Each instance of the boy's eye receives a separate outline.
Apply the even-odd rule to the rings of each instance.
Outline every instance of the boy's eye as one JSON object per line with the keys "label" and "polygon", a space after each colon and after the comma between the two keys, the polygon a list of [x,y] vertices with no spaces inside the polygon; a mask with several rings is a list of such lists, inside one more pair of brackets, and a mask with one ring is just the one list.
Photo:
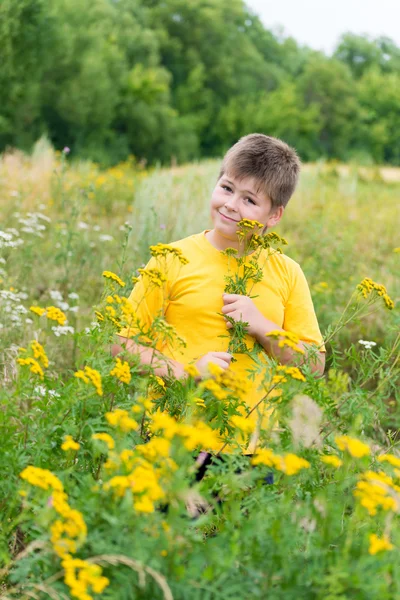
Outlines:
{"label": "boy's eye", "polygon": [[227,191],[232,191],[230,187],[225,185],[220,186],[224,189],[229,190]]}
{"label": "boy's eye", "polygon": [[247,199],[251,204],[255,205],[256,204],[249,196]]}

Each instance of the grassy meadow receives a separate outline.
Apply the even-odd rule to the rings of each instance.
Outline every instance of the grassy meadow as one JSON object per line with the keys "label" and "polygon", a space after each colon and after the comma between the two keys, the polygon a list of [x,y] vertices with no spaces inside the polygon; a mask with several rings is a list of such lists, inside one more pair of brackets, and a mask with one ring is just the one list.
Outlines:
{"label": "grassy meadow", "polygon": [[[399,170],[319,163],[303,167],[300,184],[277,231],[288,240],[287,254],[300,263],[308,279],[322,333],[328,338],[326,376],[318,380],[305,368],[304,377],[286,382],[275,408],[279,424],[261,436],[259,453],[250,468],[238,447],[228,459],[212,466],[208,477],[194,487],[193,454],[204,448],[218,451],[217,431],[231,440],[236,426],[244,437],[253,433],[237,418],[244,398],[220,373],[213,376],[224,393],[216,398],[205,384],[160,381],[151,371],[141,375],[137,361],[116,363],[108,351],[116,330],[105,306],[120,308],[132,287],[131,278],[149,260],[149,245],[171,242],[210,227],[209,200],[220,166],[216,161],[150,170],[132,160],[104,171],[89,162],[75,162],[69,152],[57,153],[40,141],[30,157],[16,151],[0,156],[0,365],[2,376],[0,420],[2,444],[0,492],[0,598],[158,599],[327,598],[331,600],[398,598],[400,594],[399,552],[400,462],[398,455],[400,244],[398,229]],[[361,300],[353,294],[364,277],[384,285],[395,306],[389,311],[377,292]],[[178,425],[155,416],[154,407],[176,417]],[[119,275],[126,287],[101,275],[106,270]],[[227,402],[220,416],[212,412],[215,402]],[[272,470],[275,474],[273,486],[261,482]],[[267,366],[276,374],[277,365],[270,361]]]}

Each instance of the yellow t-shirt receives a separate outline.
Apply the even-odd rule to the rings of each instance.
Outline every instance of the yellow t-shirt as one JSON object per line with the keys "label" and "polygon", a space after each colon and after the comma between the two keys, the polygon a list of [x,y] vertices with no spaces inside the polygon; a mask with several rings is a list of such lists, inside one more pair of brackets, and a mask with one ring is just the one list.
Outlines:
{"label": "yellow t-shirt", "polygon": [[[159,268],[166,271],[167,280],[162,288],[149,284],[148,277],[141,277],[128,298],[136,311],[143,327],[150,329],[155,316],[161,312],[166,320],[186,342],[186,348],[166,343],[156,346],[163,354],[184,364],[191,363],[210,351],[228,351],[229,333],[221,312],[223,305],[222,297],[226,283],[224,277],[235,272],[236,258],[226,256],[212,245],[206,237],[207,230],[168,245],[180,249],[189,262],[182,266],[176,258],[151,258],[146,268]],[[251,291],[255,305],[265,317],[275,323],[279,328],[296,333],[302,341],[319,345],[323,343],[307,282],[299,264],[286,255],[274,253],[266,261],[266,251],[262,249],[258,261],[263,267],[263,280],[255,284]],[[249,369],[254,370],[254,361],[246,354],[237,354],[231,366],[232,371],[247,378]],[[258,389],[262,375],[256,377],[246,401],[251,409],[265,393]],[[130,337],[136,333],[126,328],[119,332],[119,336]],[[249,348],[253,346],[254,338],[247,336],[246,343]]]}

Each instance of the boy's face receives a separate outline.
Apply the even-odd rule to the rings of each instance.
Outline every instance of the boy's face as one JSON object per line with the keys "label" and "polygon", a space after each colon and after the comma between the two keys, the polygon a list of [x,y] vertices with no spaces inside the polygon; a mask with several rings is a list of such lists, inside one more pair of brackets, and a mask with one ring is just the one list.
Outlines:
{"label": "boy's face", "polygon": [[255,220],[261,223],[268,228],[277,224],[283,215],[284,207],[278,207],[272,210],[272,203],[268,196],[261,192],[256,192],[257,187],[254,179],[250,177],[243,179],[239,182],[235,177],[229,174],[226,174],[219,179],[212,193],[211,202],[211,216],[213,221],[215,234],[225,239],[237,242],[238,240],[236,233],[238,228],[237,224],[240,220],[245,219]]}

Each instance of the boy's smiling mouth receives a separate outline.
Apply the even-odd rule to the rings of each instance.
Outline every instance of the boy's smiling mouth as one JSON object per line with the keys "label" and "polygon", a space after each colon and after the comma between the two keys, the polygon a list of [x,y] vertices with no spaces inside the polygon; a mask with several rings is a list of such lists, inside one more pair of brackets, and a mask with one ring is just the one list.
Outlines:
{"label": "boy's smiling mouth", "polygon": [[221,214],[218,210],[218,214],[220,214],[223,218],[227,219],[236,223],[240,222],[238,221],[233,219],[227,216],[222,213]]}

